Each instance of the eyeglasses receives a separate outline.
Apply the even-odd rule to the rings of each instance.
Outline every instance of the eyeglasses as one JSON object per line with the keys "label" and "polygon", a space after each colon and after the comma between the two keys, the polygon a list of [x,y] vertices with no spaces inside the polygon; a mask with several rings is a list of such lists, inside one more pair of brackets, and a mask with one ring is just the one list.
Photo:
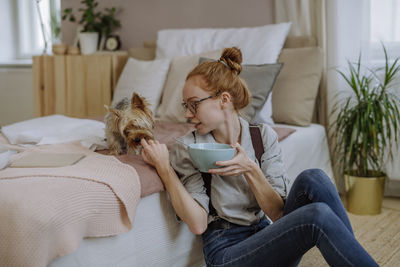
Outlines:
{"label": "eyeglasses", "polygon": [[220,90],[216,95],[212,95],[201,99],[196,101],[189,101],[188,103],[184,102],[182,102],[182,108],[183,106],[185,113],[189,108],[189,110],[193,115],[196,114],[197,110],[197,106],[202,102],[208,99],[216,97],[220,95],[221,94]]}

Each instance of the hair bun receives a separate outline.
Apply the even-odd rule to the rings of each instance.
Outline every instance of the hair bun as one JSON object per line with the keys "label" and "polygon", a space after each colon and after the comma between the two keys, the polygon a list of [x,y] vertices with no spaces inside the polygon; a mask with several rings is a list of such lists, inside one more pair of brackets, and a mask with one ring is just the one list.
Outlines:
{"label": "hair bun", "polygon": [[224,49],[220,58],[220,60],[225,62],[231,69],[236,75],[239,75],[242,69],[241,62],[242,64],[242,54],[240,49],[236,47],[232,47],[230,48],[226,48]]}

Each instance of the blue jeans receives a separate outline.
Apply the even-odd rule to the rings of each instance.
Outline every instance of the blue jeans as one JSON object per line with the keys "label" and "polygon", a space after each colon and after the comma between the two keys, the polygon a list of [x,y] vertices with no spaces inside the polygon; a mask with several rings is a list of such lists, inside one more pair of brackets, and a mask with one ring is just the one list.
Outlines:
{"label": "blue jeans", "polygon": [[371,256],[366,252],[356,239],[353,233],[350,222],[334,185],[323,171],[318,169],[310,169],[302,172],[296,179],[288,195],[284,208],[284,216],[272,224],[269,224],[268,220],[263,220],[257,224],[249,226],[241,226],[226,222],[223,228],[210,227],[202,234],[204,254],[207,266],[296,266],[304,253],[314,246],[318,247],[329,266],[378,266]]}

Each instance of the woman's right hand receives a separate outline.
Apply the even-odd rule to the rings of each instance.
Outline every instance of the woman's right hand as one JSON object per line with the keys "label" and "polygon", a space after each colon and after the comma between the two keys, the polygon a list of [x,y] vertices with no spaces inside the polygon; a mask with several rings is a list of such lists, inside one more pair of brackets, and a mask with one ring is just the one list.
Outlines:
{"label": "woman's right hand", "polygon": [[172,168],[169,159],[169,152],[165,144],[161,144],[156,140],[149,140],[141,139],[142,151],[142,157],[145,162],[155,167],[169,194],[171,202],[177,214],[189,227],[192,232],[199,235],[205,231],[207,227],[207,212],[200,205],[197,201],[195,201],[185,188]]}
{"label": "woman's right hand", "polygon": [[146,141],[145,139],[141,139],[142,150],[141,153],[143,160],[147,163],[155,167],[158,171],[162,168],[168,168],[170,163],[169,158],[169,152],[166,145],[165,144],[161,144],[156,140],[152,140]]}

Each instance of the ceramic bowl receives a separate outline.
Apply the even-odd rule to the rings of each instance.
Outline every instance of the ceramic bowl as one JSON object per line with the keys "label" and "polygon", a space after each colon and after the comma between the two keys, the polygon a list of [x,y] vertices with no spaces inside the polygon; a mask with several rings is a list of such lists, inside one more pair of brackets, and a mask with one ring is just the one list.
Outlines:
{"label": "ceramic bowl", "polygon": [[217,161],[224,161],[232,159],[234,157],[236,149],[227,144],[211,143],[198,143],[194,144],[190,144],[188,148],[189,155],[197,168],[202,172],[208,172],[209,169],[215,168],[219,168],[222,166],[216,166],[215,163]]}

